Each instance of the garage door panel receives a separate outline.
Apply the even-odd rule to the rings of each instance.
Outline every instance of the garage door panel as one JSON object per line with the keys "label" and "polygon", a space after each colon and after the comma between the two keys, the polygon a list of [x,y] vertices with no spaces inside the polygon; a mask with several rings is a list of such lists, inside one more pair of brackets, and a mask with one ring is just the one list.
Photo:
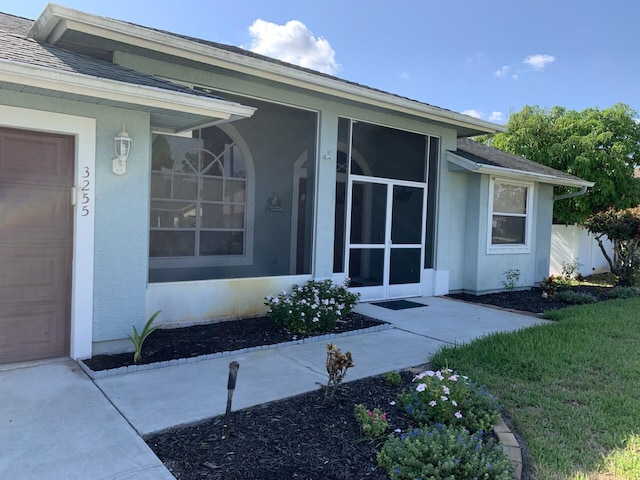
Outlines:
{"label": "garage door panel", "polygon": [[5,308],[6,315],[0,318],[0,364],[9,363],[68,355],[68,330],[63,327],[66,323],[62,317],[64,309],[64,305],[48,303],[44,305],[37,304],[23,305]]}
{"label": "garage door panel", "polygon": [[0,136],[0,171],[2,171],[4,180],[19,183],[59,184],[63,185],[69,183],[67,179],[73,168],[73,162],[68,161],[73,149],[73,139],[69,137],[41,134],[35,134],[23,131],[6,129],[4,134]]}
{"label": "garage door panel", "polygon": [[26,238],[31,242],[41,239],[48,242],[68,242],[70,231],[71,188],[65,188],[45,186],[10,185],[2,181],[0,185],[0,218],[2,218],[2,243],[8,243],[14,241],[22,241]]}
{"label": "garage door panel", "polygon": [[0,246],[0,264],[2,268],[0,272],[0,305],[5,298],[13,301],[21,299],[38,299],[63,297],[67,296],[68,272],[67,260],[70,253],[68,248],[62,247],[58,248],[34,246],[10,247]]}

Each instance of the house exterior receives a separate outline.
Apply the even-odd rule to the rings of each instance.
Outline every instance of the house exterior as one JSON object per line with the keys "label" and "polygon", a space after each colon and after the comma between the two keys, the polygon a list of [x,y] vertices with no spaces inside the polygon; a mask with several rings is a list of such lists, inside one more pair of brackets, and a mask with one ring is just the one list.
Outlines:
{"label": "house exterior", "polygon": [[[522,286],[532,285],[548,273],[553,185],[590,186],[589,182],[469,141],[467,137],[501,131],[501,126],[271,59],[237,48],[148,28],[49,4],[36,21],[0,14],[0,290],[0,364],[65,355],[78,359],[129,348],[128,333],[159,309],[163,324],[174,326],[264,313],[263,297],[311,279],[351,280],[351,288],[366,300],[446,294],[451,291],[488,292],[501,289],[505,269],[519,268]],[[114,139],[124,131],[132,139],[125,163],[115,160]]]}

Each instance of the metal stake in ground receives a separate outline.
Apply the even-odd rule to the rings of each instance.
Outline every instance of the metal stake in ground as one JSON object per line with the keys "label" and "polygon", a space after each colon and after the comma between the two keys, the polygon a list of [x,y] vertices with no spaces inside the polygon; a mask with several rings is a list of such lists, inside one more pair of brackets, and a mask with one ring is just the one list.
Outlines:
{"label": "metal stake in ground", "polygon": [[230,418],[232,403],[232,399],[236,384],[237,377],[239,366],[239,362],[234,361],[229,364],[228,387],[227,385],[228,393],[225,421],[224,427],[224,431],[222,439],[228,438],[229,434],[230,422]]}

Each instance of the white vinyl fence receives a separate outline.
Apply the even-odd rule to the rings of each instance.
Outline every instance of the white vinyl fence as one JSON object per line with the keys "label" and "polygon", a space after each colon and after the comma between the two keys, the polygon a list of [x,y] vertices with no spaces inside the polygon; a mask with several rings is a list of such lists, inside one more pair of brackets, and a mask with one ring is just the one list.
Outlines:
{"label": "white vinyl fence", "polygon": [[[576,272],[586,276],[597,273],[609,272],[610,268],[608,264],[592,234],[582,227],[575,225],[552,225],[552,233],[550,263],[550,269],[549,274],[558,275],[562,274],[563,268],[563,262],[570,263],[577,260],[580,265]],[[613,256],[613,248],[610,240],[605,240],[605,246],[608,250],[609,255]]]}

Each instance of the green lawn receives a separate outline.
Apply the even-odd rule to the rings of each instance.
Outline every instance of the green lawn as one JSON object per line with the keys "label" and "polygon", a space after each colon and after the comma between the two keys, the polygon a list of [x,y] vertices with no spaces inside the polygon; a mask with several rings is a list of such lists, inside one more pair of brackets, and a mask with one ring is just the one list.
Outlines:
{"label": "green lawn", "polygon": [[537,480],[572,479],[640,479],[640,299],[627,299],[574,307],[552,312],[549,317],[557,322],[516,332],[491,335],[463,346],[442,348],[430,361],[433,368],[449,367],[487,386],[500,400],[518,432],[525,438]]}

